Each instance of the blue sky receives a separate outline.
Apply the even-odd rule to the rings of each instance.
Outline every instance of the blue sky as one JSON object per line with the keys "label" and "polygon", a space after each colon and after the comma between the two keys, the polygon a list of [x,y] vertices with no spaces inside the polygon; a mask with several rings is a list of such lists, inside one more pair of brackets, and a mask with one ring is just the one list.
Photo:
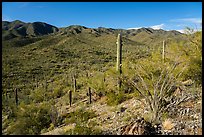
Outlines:
{"label": "blue sky", "polygon": [[155,29],[174,30],[183,30],[186,26],[199,29],[201,28],[202,16],[202,2],[2,2],[2,20],[12,21],[15,20],[20,20],[26,22],[32,22],[39,21],[48,23],[58,27],[65,27],[71,25],[81,25],[92,28],[102,27],[113,28],[120,28],[124,29],[146,27],[150,27]]}

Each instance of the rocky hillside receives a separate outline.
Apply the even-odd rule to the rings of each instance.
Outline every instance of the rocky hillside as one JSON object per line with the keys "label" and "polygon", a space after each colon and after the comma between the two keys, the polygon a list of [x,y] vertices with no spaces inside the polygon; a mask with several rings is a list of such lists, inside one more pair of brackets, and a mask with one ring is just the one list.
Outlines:
{"label": "rocky hillside", "polygon": [[[175,135],[197,135],[202,133],[202,108],[201,104],[202,96],[202,36],[200,32],[187,36],[175,31],[154,30],[150,28],[143,28],[135,30],[129,30],[106,28],[88,28],[84,26],[74,25],[63,28],[57,28],[44,23],[26,23],[19,21],[12,22],[2,22],[2,29],[3,38],[2,51],[2,133],[6,135],[14,134],[25,135],[31,134],[35,135],[46,134],[64,134],[68,135],[77,134],[87,135],[94,134],[115,134],[119,135],[134,134],[144,135],[160,134],[164,135],[168,134]],[[119,75],[116,71],[117,48],[116,44],[118,32],[122,34],[122,74]],[[163,53],[163,40],[165,40],[165,50]],[[119,80],[121,84],[120,90],[118,87]]]}

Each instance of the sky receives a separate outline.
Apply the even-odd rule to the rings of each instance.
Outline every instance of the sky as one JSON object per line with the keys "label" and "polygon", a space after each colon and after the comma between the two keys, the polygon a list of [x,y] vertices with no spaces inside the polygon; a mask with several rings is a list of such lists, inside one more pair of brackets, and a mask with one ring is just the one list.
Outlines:
{"label": "sky", "polygon": [[66,27],[72,25],[80,25],[85,26],[91,28],[95,28],[102,27],[119,29],[137,29],[143,27],[150,27],[154,29],[175,30],[182,32],[187,27],[189,27],[200,30],[202,26],[202,2],[2,2],[2,21],[9,21],[20,20],[24,22],[34,22],[38,21],[43,22],[59,27]]}

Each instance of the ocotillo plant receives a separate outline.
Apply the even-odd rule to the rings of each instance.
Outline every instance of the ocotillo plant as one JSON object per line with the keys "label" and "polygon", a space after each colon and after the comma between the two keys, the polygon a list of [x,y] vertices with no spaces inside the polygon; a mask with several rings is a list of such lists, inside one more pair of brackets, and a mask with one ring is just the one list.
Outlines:
{"label": "ocotillo plant", "polygon": [[165,39],[163,42],[163,46],[162,57],[163,63],[165,60]]}
{"label": "ocotillo plant", "polygon": [[[116,41],[117,47],[117,58],[116,71],[119,72],[120,76],[122,73],[122,68],[121,70],[122,66],[122,41],[121,36],[122,35],[118,34],[117,43]],[[121,80],[119,75],[118,82],[118,88],[120,91],[121,87]]]}
{"label": "ocotillo plant", "polygon": [[69,100],[70,106],[71,108],[72,98],[72,92],[73,91],[69,90]]}

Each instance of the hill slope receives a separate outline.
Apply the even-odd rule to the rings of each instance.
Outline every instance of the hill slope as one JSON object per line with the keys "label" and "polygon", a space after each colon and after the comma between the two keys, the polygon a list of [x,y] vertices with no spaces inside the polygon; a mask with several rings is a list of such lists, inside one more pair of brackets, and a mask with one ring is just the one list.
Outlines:
{"label": "hill slope", "polygon": [[[136,30],[128,30],[105,28],[90,28],[75,25],[56,29],[51,27],[49,36],[41,30],[47,25],[43,23],[33,23],[28,34],[27,33],[29,23],[25,23],[18,21],[13,23],[5,22],[1,25],[3,33],[16,31],[16,33],[11,33],[12,38],[8,40],[3,39],[2,56],[2,130],[3,134],[145,134],[137,129],[146,129],[153,134],[200,134],[202,130],[201,103],[201,93],[202,86],[195,82],[196,78],[200,82],[201,66],[201,42],[200,33],[192,40],[198,43],[197,47],[189,41],[186,36],[175,31],[154,30],[149,28],[143,28]],[[158,88],[162,87],[169,88],[169,93],[165,95],[165,99],[158,103],[170,106],[167,110],[158,115],[162,117],[158,123],[151,122],[152,113],[149,109],[149,106],[144,97],[139,94],[138,89],[145,92],[148,87],[151,95],[155,88],[156,84]],[[115,70],[116,58],[117,53],[116,48],[117,33],[122,33],[122,81],[122,87],[121,92],[118,92],[117,84],[118,82],[118,75]],[[163,39],[167,41],[165,61],[164,63],[161,58],[162,44]],[[175,72],[169,71],[169,73],[163,71],[172,67],[176,62],[177,64]],[[177,78],[173,76],[178,74],[182,69],[186,70]],[[20,29],[25,27],[26,33],[22,33],[16,30]],[[173,106],[179,99],[184,99],[180,104]],[[70,91],[72,91],[72,103],[70,106]],[[89,89],[91,89],[91,105],[89,99]],[[163,79],[164,83],[158,83],[159,79]],[[137,88],[131,83],[135,83],[139,86]],[[146,86],[141,81],[146,81]],[[171,85],[164,85],[167,83]]]}

